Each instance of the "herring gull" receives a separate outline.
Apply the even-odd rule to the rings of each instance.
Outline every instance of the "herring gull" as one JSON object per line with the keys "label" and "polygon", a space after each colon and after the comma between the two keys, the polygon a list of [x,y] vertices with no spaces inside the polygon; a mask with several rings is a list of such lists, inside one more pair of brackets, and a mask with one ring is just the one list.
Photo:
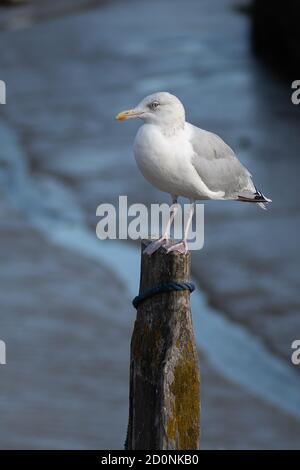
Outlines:
{"label": "herring gull", "polygon": [[[170,217],[163,236],[149,245],[145,251],[150,255],[156,251],[160,246],[164,246],[168,252],[175,250],[185,254],[188,250],[187,241],[188,234],[194,211],[195,201],[200,200],[226,200],[256,203],[263,208],[272,201],[259,192],[253,183],[251,174],[240,162],[233,151],[220,137],[213,133],[199,128],[185,121],[185,110],[183,105],[177,97],[167,92],[158,92],[146,97],[134,108],[120,113],[116,116],[117,120],[122,121],[132,118],[140,118],[144,121],[137,133],[134,143],[134,153],[137,164],[144,177],[157,188],[170,194],[173,202],[170,213]],[[176,214],[178,195],[189,198],[191,206],[182,241],[173,245],[169,243],[169,231]]]}

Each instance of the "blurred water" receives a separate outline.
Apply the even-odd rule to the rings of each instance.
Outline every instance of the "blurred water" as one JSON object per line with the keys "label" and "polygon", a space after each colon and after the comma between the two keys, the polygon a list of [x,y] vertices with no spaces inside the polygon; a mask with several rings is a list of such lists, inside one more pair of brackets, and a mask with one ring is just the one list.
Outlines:
{"label": "blurred water", "polygon": [[[0,163],[12,166],[7,192],[17,206],[23,209],[34,226],[48,239],[54,244],[101,262],[101,266],[106,266],[109,271],[114,271],[114,276],[123,282],[132,298],[136,295],[139,281],[139,247],[115,240],[99,241],[91,230],[84,224],[84,219],[67,188],[57,182],[54,185],[52,179],[42,186],[30,177],[21,151],[12,133],[8,128],[0,127],[0,138],[5,144],[6,151],[2,153]],[[209,306],[205,295],[198,287],[191,300],[197,343],[199,350],[203,351],[213,365],[222,375],[294,417],[300,418],[300,377],[280,359],[268,352],[259,339],[240,326],[226,319],[223,314]],[[128,317],[120,315],[117,320],[121,324],[128,325]],[[72,214],[71,220],[68,214]]]}

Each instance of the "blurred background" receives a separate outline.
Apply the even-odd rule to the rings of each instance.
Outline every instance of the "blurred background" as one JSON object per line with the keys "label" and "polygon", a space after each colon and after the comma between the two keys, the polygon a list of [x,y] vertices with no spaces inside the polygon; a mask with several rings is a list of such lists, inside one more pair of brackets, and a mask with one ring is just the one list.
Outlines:
{"label": "blurred background", "polygon": [[300,79],[299,24],[299,3],[295,0],[279,2],[232,0],[54,0],[0,1],[0,77],[7,85],[7,103],[0,106],[0,339],[6,342],[7,364],[0,367],[0,449],[122,449],[127,428],[129,348],[135,313],[130,300],[138,291],[139,243],[98,241],[96,237],[96,207],[103,202],[117,203],[120,194],[128,195],[129,203],[168,202],[168,197],[148,184],[136,168],[131,147],[139,123],[134,121],[121,125],[113,121],[116,113],[137,104],[146,95],[158,90],[175,93],[186,105],[188,121],[221,135],[255,176],[256,186],[274,201],[267,213],[252,205],[210,202],[205,205],[205,246],[200,252],[193,252],[193,276],[198,289],[193,297],[193,316],[199,350],[202,381],[202,449],[229,449],[300,448],[300,368],[291,363],[291,341],[300,338],[299,296],[299,180],[300,107],[291,103],[291,81]]}

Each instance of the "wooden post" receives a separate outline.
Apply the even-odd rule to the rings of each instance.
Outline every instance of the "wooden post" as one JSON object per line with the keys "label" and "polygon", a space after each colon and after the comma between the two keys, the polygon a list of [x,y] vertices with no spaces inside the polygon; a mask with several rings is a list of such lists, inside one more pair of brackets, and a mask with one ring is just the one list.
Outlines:
{"label": "wooden post", "polygon": [[[200,379],[198,357],[192,323],[188,291],[173,292],[173,291],[156,295],[142,302],[138,307],[131,344],[129,418],[127,445],[128,450],[164,450],[168,449],[179,450],[199,450],[200,426]],[[162,247],[150,257],[142,253],[141,262],[140,293],[161,283],[174,282],[188,282],[190,277],[190,254],[184,255],[177,252],[167,253]],[[142,241],[142,252],[150,241]]]}

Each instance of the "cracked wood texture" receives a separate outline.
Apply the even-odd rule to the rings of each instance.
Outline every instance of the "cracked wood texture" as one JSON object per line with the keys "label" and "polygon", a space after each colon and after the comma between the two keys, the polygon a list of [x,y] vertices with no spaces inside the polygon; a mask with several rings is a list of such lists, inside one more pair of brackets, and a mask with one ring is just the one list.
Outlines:
{"label": "cracked wood texture", "polygon": [[[189,298],[189,291],[158,294],[142,302],[138,307],[131,344],[129,418],[127,445],[129,450],[168,450],[195,450],[199,448],[200,432],[200,378],[197,352],[192,322]],[[150,257],[142,252],[150,241],[142,240],[140,293],[158,284],[172,281],[179,282],[187,282],[190,278],[190,253],[184,255],[174,251],[168,254],[162,247]]]}

